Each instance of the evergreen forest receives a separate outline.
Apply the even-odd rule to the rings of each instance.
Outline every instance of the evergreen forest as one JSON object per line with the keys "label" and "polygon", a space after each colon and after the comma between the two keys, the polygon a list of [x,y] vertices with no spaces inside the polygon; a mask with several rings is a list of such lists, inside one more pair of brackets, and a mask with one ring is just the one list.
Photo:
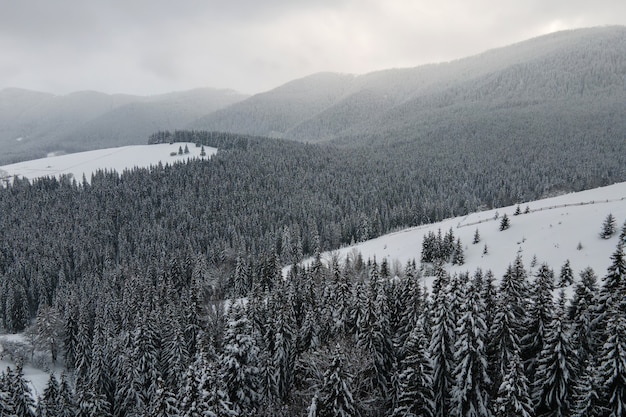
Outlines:
{"label": "evergreen forest", "polygon": [[[19,179],[0,191],[0,319],[7,332],[26,332],[50,363],[65,367],[62,375],[51,374],[45,391],[36,398],[28,391],[21,366],[0,373],[0,415],[44,416],[622,416],[626,405],[626,227],[612,227],[620,236],[607,271],[583,270],[573,285],[572,271],[562,265],[542,265],[531,275],[518,256],[502,278],[485,269],[450,275],[443,266],[454,252],[456,264],[463,261],[453,236],[428,238],[447,242],[448,254],[423,253],[399,271],[358,254],[323,264],[320,253],[395,230],[480,210],[626,180],[626,153],[619,141],[547,142],[540,147],[530,141],[493,141],[483,150],[485,142],[376,145],[354,148],[200,131],[157,132],[150,140],[188,141],[220,149],[211,159],[118,172],[100,171],[88,179],[61,178]],[[424,291],[422,264],[431,264],[435,280],[430,291]],[[297,265],[306,255],[314,258],[308,267]],[[286,277],[282,267],[292,265]]]}

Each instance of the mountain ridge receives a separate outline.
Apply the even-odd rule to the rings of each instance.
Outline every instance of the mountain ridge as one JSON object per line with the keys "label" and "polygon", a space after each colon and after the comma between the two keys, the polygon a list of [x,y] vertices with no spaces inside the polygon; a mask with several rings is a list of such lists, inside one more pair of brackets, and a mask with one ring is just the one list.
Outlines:
{"label": "mountain ridge", "polygon": [[157,130],[180,128],[196,118],[247,97],[233,90],[204,88],[147,96],[137,96],[125,94],[108,94],[95,91],[80,91],[62,95],[58,95],[17,88],[0,89],[0,144],[3,148],[3,153],[0,157],[0,164],[12,163],[42,157],[51,152],[65,153],[125,145],[146,143],[148,135]]}
{"label": "mountain ridge", "polygon": [[[312,142],[351,138],[357,142],[364,136],[382,136],[394,131],[400,136],[408,132],[398,130],[398,124],[406,124],[406,117],[398,119],[402,114],[410,113],[408,126],[432,121],[432,112],[447,111],[450,105],[469,107],[492,104],[499,108],[503,103],[530,106],[565,97],[572,102],[567,105],[575,108],[574,90],[566,91],[574,85],[582,85],[583,91],[603,98],[602,94],[624,96],[623,79],[626,74],[626,27],[612,26],[558,32],[445,63],[431,64],[410,68],[383,70],[361,75],[319,73],[293,81],[270,91],[254,96],[196,120],[187,127],[284,138]],[[287,85],[291,93],[299,89],[332,99],[333,105],[324,106],[321,102],[284,93]],[[338,87],[329,87],[331,77],[343,83]],[[417,135],[423,137],[427,132]]]}

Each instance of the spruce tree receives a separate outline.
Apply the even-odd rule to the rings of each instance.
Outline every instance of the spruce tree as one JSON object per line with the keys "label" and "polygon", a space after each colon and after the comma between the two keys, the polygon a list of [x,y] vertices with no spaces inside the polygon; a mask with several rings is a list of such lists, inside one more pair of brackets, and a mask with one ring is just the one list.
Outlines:
{"label": "spruce tree", "polygon": [[455,379],[451,394],[452,398],[452,415],[471,417],[487,417],[491,416],[489,391],[491,382],[487,370],[487,359],[485,345],[487,337],[487,330],[484,318],[484,307],[478,289],[470,284],[465,295],[465,305],[457,324],[455,348],[455,359],[456,367],[454,371]]}
{"label": "spruce tree", "polygon": [[317,405],[317,416],[322,417],[351,417],[357,415],[356,404],[352,390],[352,376],[345,367],[345,359],[342,352],[337,347],[333,354],[333,358],[332,363],[328,370],[324,373],[322,386],[320,387]]}
{"label": "spruce tree", "polygon": [[533,400],[536,416],[541,417],[554,417],[569,416],[573,403],[573,395],[574,377],[577,371],[577,359],[570,341],[570,332],[565,321],[565,312],[560,306],[548,326],[544,346],[538,357],[537,366],[533,388]]}
{"label": "spruce tree", "polygon": [[535,275],[535,279],[529,312],[525,327],[526,331],[521,341],[522,349],[522,358],[525,363],[526,373],[532,385],[533,382],[539,356],[544,347],[546,337],[547,327],[551,321],[555,306],[552,293],[554,289],[554,274],[547,264],[542,264]]}
{"label": "spruce tree", "polygon": [[54,374],[55,373],[50,373],[49,379],[43,393],[43,397],[39,401],[40,408],[42,417],[50,417],[59,415],[61,408],[60,399],[59,384]]}
{"label": "spruce tree", "polygon": [[229,400],[239,414],[249,415],[254,414],[259,402],[259,368],[257,362],[259,355],[259,349],[253,337],[250,323],[244,312],[244,308],[236,302],[230,308],[227,325],[224,337],[224,349],[220,358],[221,370],[221,377],[226,387]]}
{"label": "spruce tree", "polygon": [[574,278],[572,268],[571,269],[569,258],[564,264],[561,269],[559,277],[558,287],[563,288],[570,285],[574,283]]}
{"label": "spruce tree", "polygon": [[34,413],[35,403],[28,385],[24,377],[22,365],[18,363],[8,382],[11,386],[10,395],[10,402],[13,406],[14,411],[16,416],[25,417],[34,417]]}
{"label": "spruce tree", "polygon": [[580,373],[575,377],[574,392],[571,414],[572,417],[602,417],[608,414],[608,410],[601,405],[598,385],[600,382],[597,368],[594,360],[588,360],[582,368]]}
{"label": "spruce tree", "polygon": [[446,417],[450,415],[452,406],[451,401],[451,391],[454,384],[453,373],[455,366],[454,358],[455,330],[456,325],[453,313],[450,309],[449,300],[445,288],[439,292],[437,299],[434,302],[434,313],[432,329],[432,335],[429,350],[429,355],[431,359],[433,368],[433,389],[434,415],[437,417]]}
{"label": "spruce tree", "polygon": [[606,328],[607,338],[601,350],[599,358],[599,380],[602,381],[601,390],[601,404],[607,408],[608,412],[608,416],[613,417],[623,416],[626,412],[626,318],[623,313],[618,311],[615,305],[609,310],[608,321]]}
{"label": "spruce tree", "polygon": [[518,351],[513,353],[507,366],[507,371],[503,378],[498,390],[497,397],[495,401],[495,417],[534,417],[533,409],[529,391],[529,384],[524,371]]}
{"label": "spruce tree", "polygon": [[419,416],[430,417],[434,415],[434,411],[433,392],[432,388],[433,382],[433,371],[427,348],[427,342],[420,328],[416,328],[411,333],[406,343],[406,356],[400,363],[399,368],[398,385],[396,406],[392,414],[393,417],[408,416],[412,415]]}
{"label": "spruce tree", "polygon": [[504,214],[501,219],[499,227],[499,230],[502,231],[507,230],[510,226],[510,221],[507,215],[508,214]]}
{"label": "spruce tree", "polygon": [[614,216],[610,213],[611,214],[608,214],[603,223],[601,228],[600,237],[604,239],[608,239],[615,233],[616,229],[615,220]]}
{"label": "spruce tree", "polygon": [[570,308],[569,316],[572,321],[572,344],[575,350],[578,361],[579,369],[584,369],[587,363],[597,352],[601,346],[601,338],[598,333],[596,320],[598,307],[597,302],[598,292],[596,276],[591,268],[587,268],[580,273],[581,280],[576,286],[574,296]]}
{"label": "spruce tree", "polygon": [[478,227],[477,229],[476,227],[475,233],[474,231],[473,239],[472,243],[474,244],[478,244],[481,240],[481,239]]}

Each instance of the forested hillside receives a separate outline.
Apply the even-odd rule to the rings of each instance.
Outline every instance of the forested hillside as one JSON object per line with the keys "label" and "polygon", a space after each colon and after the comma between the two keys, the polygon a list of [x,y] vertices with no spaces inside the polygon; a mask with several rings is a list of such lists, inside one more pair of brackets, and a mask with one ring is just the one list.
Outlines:
{"label": "forested hillside", "polygon": [[582,140],[624,141],[626,129],[624,118],[626,63],[626,27],[606,27],[559,32],[456,61],[405,69],[394,69],[356,76],[333,74],[318,74],[294,81],[276,89],[260,94],[204,117],[190,125],[195,128],[288,138],[308,142],[335,140],[339,143],[355,145],[412,141],[421,144],[443,139],[457,141],[484,141],[489,142],[536,139],[541,142],[546,138],[559,141]]}
{"label": "forested hillside", "polygon": [[[531,277],[518,256],[503,277],[495,277],[488,269],[449,275],[440,260],[427,267],[436,276],[430,294],[424,293],[421,268],[411,261],[392,279],[389,263],[353,256],[322,265],[319,252],[391,230],[553,191],[624,179],[625,153],[609,148],[568,150],[569,160],[559,152],[541,152],[511,143],[502,154],[467,150],[461,160],[414,152],[411,146],[376,146],[353,149],[207,132],[177,131],[168,136],[219,148],[211,159],[123,172],[97,172],[87,184],[68,178],[18,179],[0,191],[0,316],[5,330],[28,332],[41,362],[64,366],[63,376],[52,376],[37,405],[38,416],[51,415],[61,409],[67,415],[131,416],[138,415],[324,416],[339,412],[354,416],[463,415],[467,409],[481,410],[478,415],[504,415],[518,403],[529,416],[559,409],[562,415],[588,415],[590,409],[603,413],[620,408],[626,379],[619,352],[626,349],[626,269],[621,242],[614,251],[608,271],[585,270],[576,283],[553,272],[557,265],[544,265]],[[20,367],[0,374],[1,412],[27,415],[32,404]],[[280,267],[297,262],[309,253],[315,260],[307,269],[293,267],[286,281]],[[624,241],[626,232],[613,222],[611,234]],[[575,295],[552,296],[557,285]]]}

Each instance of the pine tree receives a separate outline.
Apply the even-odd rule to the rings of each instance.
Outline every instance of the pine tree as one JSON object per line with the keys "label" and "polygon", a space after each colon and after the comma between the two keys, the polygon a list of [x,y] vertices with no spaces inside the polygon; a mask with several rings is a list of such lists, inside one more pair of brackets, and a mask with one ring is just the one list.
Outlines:
{"label": "pine tree", "polygon": [[535,412],[538,417],[555,417],[568,416],[571,411],[573,400],[573,394],[574,377],[577,371],[577,360],[570,342],[570,333],[565,322],[565,312],[560,306],[548,326],[544,346],[538,358],[535,379],[533,386],[533,401],[535,408]]}
{"label": "pine tree", "polygon": [[428,356],[426,339],[421,329],[415,328],[411,333],[406,343],[406,355],[399,365],[398,385],[396,406],[392,414],[393,417],[408,416],[412,415],[419,416],[430,417],[434,415],[434,408],[432,384],[433,370]]}
{"label": "pine tree", "polygon": [[518,352],[514,352],[507,366],[507,371],[501,382],[495,402],[495,417],[533,417],[534,415],[528,384]]}
{"label": "pine tree", "polygon": [[43,397],[39,401],[41,417],[49,417],[58,416],[61,410],[59,384],[54,374],[55,373],[50,373],[49,379],[43,393]]}
{"label": "pine tree", "polygon": [[450,309],[448,297],[444,288],[439,293],[434,305],[435,310],[433,319],[432,334],[429,350],[429,355],[432,361],[433,371],[433,389],[434,415],[437,417],[446,417],[450,415],[451,409],[451,391],[454,384],[453,376],[453,372],[455,368],[454,357],[455,331],[455,322],[453,313]]}
{"label": "pine tree", "polygon": [[610,213],[611,214],[608,214],[603,223],[601,228],[600,237],[604,239],[608,239],[615,233],[616,229],[615,220],[614,216]]}
{"label": "pine tree", "polygon": [[573,271],[572,270],[569,259],[564,263],[561,269],[559,277],[558,287],[563,288],[570,285],[574,283]]}
{"label": "pine tree", "polygon": [[613,417],[624,416],[626,412],[626,317],[614,306],[609,312],[608,322],[606,328],[606,332],[608,336],[600,353],[599,362],[599,372],[600,376],[599,380],[602,381],[601,392],[601,402],[608,410],[608,416]]}
{"label": "pine tree", "polygon": [[180,400],[179,413],[180,417],[202,417],[204,412],[204,405],[202,400],[201,383],[199,372],[200,370],[196,368],[195,364],[190,364],[185,374],[183,387],[179,395]]}
{"label": "pine tree", "polygon": [[472,244],[478,244],[481,240],[480,234],[478,229],[477,227],[474,233],[473,238]]}
{"label": "pine tree", "polygon": [[200,361],[202,372],[200,380],[201,382],[202,400],[204,404],[204,417],[236,417],[238,415],[228,398],[224,384],[219,372],[218,364],[213,361],[209,361],[205,354],[202,354]]}
{"label": "pine tree", "polygon": [[598,371],[594,360],[586,361],[585,366],[581,368],[581,373],[575,378],[574,393],[572,404],[571,417],[602,417],[608,414],[607,409],[601,406],[598,390],[598,384],[599,380]]}
{"label": "pine tree", "polygon": [[528,308],[528,287],[526,277],[526,273],[521,260],[521,256],[518,255],[513,265],[509,265],[500,285],[493,322],[490,330],[488,351],[490,366],[490,377],[493,383],[494,395],[507,371],[507,367],[514,353],[520,351],[520,341],[523,336],[523,326],[527,319],[526,316]]}
{"label": "pine tree", "polygon": [[257,361],[259,355],[259,350],[252,334],[251,324],[245,314],[243,307],[236,303],[231,306],[224,338],[224,349],[220,358],[221,370],[221,376],[226,387],[229,401],[233,404],[236,412],[245,415],[253,415],[258,406],[259,396],[258,376],[259,372]]}
{"label": "pine tree", "polygon": [[59,396],[60,408],[61,412],[58,416],[65,417],[74,417],[77,413],[77,405],[73,393],[71,389],[65,373],[62,373],[60,382],[59,391]]}
{"label": "pine tree", "polygon": [[179,416],[178,401],[176,397],[168,388],[163,379],[160,376],[157,380],[154,398],[149,408],[148,415],[155,417],[175,417]]}
{"label": "pine tree", "polygon": [[333,360],[329,369],[325,372],[322,385],[319,392],[317,407],[317,416],[322,417],[351,417],[357,415],[355,401],[352,389],[352,376],[347,370],[344,365],[345,359],[342,352],[337,348],[333,354]]}
{"label": "pine tree", "polygon": [[14,411],[16,416],[25,417],[34,417],[34,413],[35,403],[30,390],[24,376],[22,365],[18,363],[9,381],[12,387],[10,393],[11,395],[10,402],[13,406]]}
{"label": "pine tree", "polygon": [[548,323],[551,322],[552,316],[555,306],[552,293],[554,289],[554,274],[547,264],[542,264],[535,275],[535,279],[528,318],[525,325],[526,333],[522,338],[521,342],[522,348],[522,358],[525,363],[526,372],[531,384],[533,383],[538,361],[539,355],[544,348]]}
{"label": "pine tree", "polygon": [[501,219],[499,227],[499,230],[502,231],[507,230],[510,226],[510,221],[507,215],[505,214],[504,214]]}
{"label": "pine tree", "polygon": [[463,248],[459,237],[457,239],[453,253],[452,262],[455,265],[463,265],[465,262],[465,258]]}
{"label": "pine tree", "polygon": [[591,356],[594,356],[600,347],[600,336],[597,331],[595,321],[597,313],[597,306],[596,304],[598,295],[597,280],[595,274],[591,268],[587,268],[580,273],[581,280],[576,286],[574,296],[570,308],[569,316],[572,321],[572,344],[575,350],[578,361],[579,369],[584,369]]}
{"label": "pine tree", "polygon": [[456,367],[454,371],[455,383],[452,389],[452,415],[471,417],[488,417],[492,415],[489,407],[490,399],[488,394],[491,382],[487,372],[487,358],[485,348],[486,335],[487,329],[484,320],[484,308],[478,289],[470,284],[465,295],[465,306],[457,325],[457,338],[455,344],[455,359]]}

